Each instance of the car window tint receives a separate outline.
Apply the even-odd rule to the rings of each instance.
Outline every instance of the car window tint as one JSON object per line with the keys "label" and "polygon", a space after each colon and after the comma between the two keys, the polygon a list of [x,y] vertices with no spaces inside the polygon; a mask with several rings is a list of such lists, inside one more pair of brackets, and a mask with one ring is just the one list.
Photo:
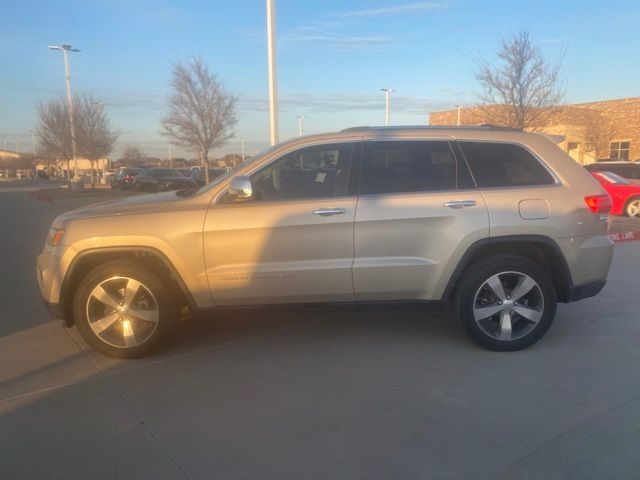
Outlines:
{"label": "car window tint", "polygon": [[599,174],[602,178],[606,179],[609,183],[625,185],[628,185],[630,182],[626,179],[617,174],[610,171],[602,171],[604,172],[599,172]]}
{"label": "car window tint", "polygon": [[453,190],[457,189],[457,173],[456,162],[448,142],[442,141],[372,141],[365,144],[363,158],[361,189],[361,194],[377,194]]}
{"label": "car window tint", "polygon": [[554,183],[554,178],[534,156],[522,146],[506,143],[480,142],[473,142],[461,141],[459,143],[477,184],[479,188],[523,186],[549,185]]}
{"label": "car window tint", "polygon": [[346,194],[349,173],[354,143],[342,143],[309,147],[289,153],[277,159],[251,177],[255,200],[270,201],[342,196]]}

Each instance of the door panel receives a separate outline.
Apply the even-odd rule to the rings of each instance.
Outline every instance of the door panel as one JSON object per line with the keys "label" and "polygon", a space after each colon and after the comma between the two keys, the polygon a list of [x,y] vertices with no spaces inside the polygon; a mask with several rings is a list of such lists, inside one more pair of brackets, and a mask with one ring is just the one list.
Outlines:
{"label": "door panel", "polygon": [[[421,300],[439,300],[459,259],[475,241],[489,236],[487,208],[483,197],[478,191],[460,191],[422,194],[371,196],[360,197],[357,208],[355,234],[354,284],[357,301],[414,299]],[[466,200],[475,201],[476,205],[457,209],[443,206],[453,200]]]}
{"label": "door panel", "polygon": [[[351,267],[353,262],[353,225],[356,201],[355,196],[330,200],[311,200],[291,202],[269,202],[239,205],[219,205],[209,211],[205,224],[204,248],[207,273],[215,304],[246,304],[330,301],[354,301]],[[345,213],[324,216],[312,213],[319,209],[344,209]]]}

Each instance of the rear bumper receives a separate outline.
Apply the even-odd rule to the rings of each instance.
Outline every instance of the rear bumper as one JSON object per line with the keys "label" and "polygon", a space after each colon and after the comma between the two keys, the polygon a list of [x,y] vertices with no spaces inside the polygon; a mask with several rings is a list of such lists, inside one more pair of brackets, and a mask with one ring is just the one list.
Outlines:
{"label": "rear bumper", "polygon": [[566,298],[566,302],[568,303],[577,301],[597,295],[604,287],[606,283],[606,280],[599,280],[572,287],[568,294]]}

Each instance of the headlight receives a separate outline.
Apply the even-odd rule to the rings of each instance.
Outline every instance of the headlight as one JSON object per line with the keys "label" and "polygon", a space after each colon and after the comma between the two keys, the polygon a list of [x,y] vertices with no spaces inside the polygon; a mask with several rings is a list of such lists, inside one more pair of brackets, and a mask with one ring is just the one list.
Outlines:
{"label": "headlight", "polygon": [[54,247],[58,245],[62,239],[65,231],[64,229],[55,228],[51,228],[47,239],[47,244],[50,246],[54,246]]}

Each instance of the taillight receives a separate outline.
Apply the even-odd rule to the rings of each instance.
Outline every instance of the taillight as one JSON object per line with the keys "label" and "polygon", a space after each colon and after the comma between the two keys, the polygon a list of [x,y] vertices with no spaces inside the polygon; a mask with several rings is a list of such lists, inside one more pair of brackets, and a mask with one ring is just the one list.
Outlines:
{"label": "taillight", "polygon": [[585,202],[589,208],[593,212],[591,213],[597,214],[600,220],[607,219],[609,213],[612,208],[612,203],[611,199],[607,193],[603,195],[597,195],[587,196],[584,198]]}

